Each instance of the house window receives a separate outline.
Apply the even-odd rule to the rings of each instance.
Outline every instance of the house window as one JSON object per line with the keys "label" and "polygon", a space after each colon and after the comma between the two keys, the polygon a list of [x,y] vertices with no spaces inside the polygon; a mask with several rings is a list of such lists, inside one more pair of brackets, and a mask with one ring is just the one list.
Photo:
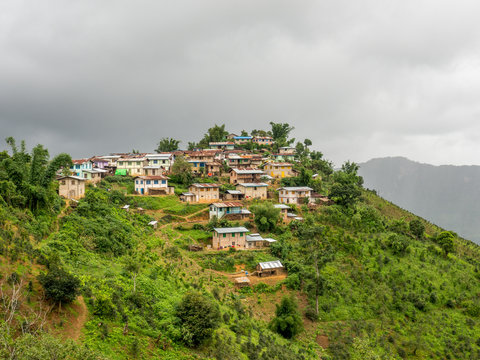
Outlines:
{"label": "house window", "polygon": [[73,185],[75,185],[76,181],[75,183],[75,180],[72,180],[71,183]]}
{"label": "house window", "polygon": [[66,181],[64,180],[62,180],[61,183],[62,185],[66,185]]}
{"label": "house window", "polygon": [[75,165],[76,170],[77,169],[80,169],[80,165],[76,164],[78,165]]}
{"label": "house window", "polygon": [[157,185],[158,184],[158,180],[154,180],[154,184]]}
{"label": "house window", "polygon": [[158,160],[153,160],[153,163],[156,164],[158,163]]}
{"label": "house window", "polygon": [[138,182],[140,181],[136,180],[136,184],[140,183]]}
{"label": "house window", "polygon": [[151,180],[147,180],[146,183],[148,185],[152,184],[151,183]]}
{"label": "house window", "polygon": [[162,184],[166,184],[166,180],[162,180]]}
{"label": "house window", "polygon": [[143,184],[143,180],[142,181],[141,179],[140,184]]}
{"label": "house window", "polygon": [[226,238],[226,233],[225,234],[224,232],[223,237]]}

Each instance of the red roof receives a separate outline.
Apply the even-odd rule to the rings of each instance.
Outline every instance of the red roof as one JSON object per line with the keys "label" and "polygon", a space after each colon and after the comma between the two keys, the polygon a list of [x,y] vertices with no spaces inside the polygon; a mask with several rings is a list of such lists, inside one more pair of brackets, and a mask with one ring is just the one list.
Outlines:
{"label": "red roof", "polygon": [[134,179],[138,178],[146,180],[168,180],[169,178],[165,176],[158,175],[156,176],[138,176],[134,178]]}
{"label": "red roof", "polygon": [[213,205],[220,208],[221,207],[243,207],[243,204],[239,202],[223,202],[221,203],[215,203],[211,204]]}
{"label": "red roof", "polygon": [[82,164],[91,160],[87,159],[80,159],[78,160],[72,160],[73,164]]}

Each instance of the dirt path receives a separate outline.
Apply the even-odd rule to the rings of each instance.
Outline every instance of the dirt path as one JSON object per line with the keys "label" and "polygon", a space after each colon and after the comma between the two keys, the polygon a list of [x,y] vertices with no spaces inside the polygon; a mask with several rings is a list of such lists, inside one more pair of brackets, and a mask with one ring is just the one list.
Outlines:
{"label": "dirt path", "polygon": [[78,341],[82,333],[82,330],[87,320],[88,315],[88,311],[84,300],[82,296],[77,297],[77,302],[74,309],[77,313],[77,315],[72,317],[68,327],[65,331],[65,337]]}

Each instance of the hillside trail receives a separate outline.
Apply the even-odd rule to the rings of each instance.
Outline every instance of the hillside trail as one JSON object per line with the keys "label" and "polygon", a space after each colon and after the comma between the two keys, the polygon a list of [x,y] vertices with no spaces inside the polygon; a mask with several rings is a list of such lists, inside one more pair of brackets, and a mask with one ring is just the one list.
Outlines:
{"label": "hillside trail", "polygon": [[76,315],[72,315],[70,320],[67,325],[62,331],[65,338],[71,339],[78,342],[82,334],[82,330],[87,320],[88,316],[88,310],[84,300],[82,296],[77,297],[77,304],[75,304],[74,309],[77,314]]}

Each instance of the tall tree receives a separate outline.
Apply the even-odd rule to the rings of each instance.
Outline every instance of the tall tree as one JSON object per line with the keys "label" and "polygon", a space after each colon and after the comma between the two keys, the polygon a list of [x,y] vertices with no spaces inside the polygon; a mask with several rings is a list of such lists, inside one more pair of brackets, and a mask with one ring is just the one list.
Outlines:
{"label": "tall tree", "polygon": [[215,124],[215,126],[211,128],[208,129],[207,132],[199,143],[199,147],[206,148],[208,147],[210,142],[217,142],[224,141],[228,135],[229,134],[225,129],[225,124],[220,125],[220,126]]}
{"label": "tall tree", "polygon": [[287,123],[278,123],[270,122],[271,128],[272,137],[275,142],[279,147],[283,146],[287,146],[291,144],[296,140],[294,139],[289,139],[290,132],[295,128]]}
{"label": "tall tree", "polygon": [[162,138],[159,143],[157,148],[155,151],[158,153],[165,152],[169,152],[173,151],[178,150],[180,141],[172,138]]}
{"label": "tall tree", "polygon": [[327,229],[323,226],[315,224],[312,218],[309,216],[298,230],[298,235],[300,242],[301,251],[305,258],[306,267],[305,270],[305,276],[308,292],[312,294],[315,300],[315,310],[318,317],[319,310],[319,298],[323,293],[325,289],[325,280],[321,273],[322,268],[329,262],[333,260],[334,256],[334,251],[328,240],[327,234]]}
{"label": "tall tree", "polygon": [[[54,178],[58,170],[62,168],[69,168],[72,164],[71,157],[67,154],[63,153],[58,155],[50,161],[48,150],[41,145],[34,146],[30,155],[26,151],[24,141],[18,150],[15,140],[11,137],[5,140],[10,145],[12,152],[12,156],[4,158],[0,163],[0,181],[9,182],[14,186],[16,190],[25,200],[23,205],[27,206],[30,210],[35,211],[41,209],[48,209],[53,203],[56,196],[54,187],[52,186]],[[4,189],[11,189],[12,185],[5,185]]]}
{"label": "tall tree", "polygon": [[183,156],[179,156],[175,158],[174,163],[171,168],[170,173],[170,177],[172,181],[176,181],[184,185],[190,185],[193,178],[192,171],[192,166]]}

